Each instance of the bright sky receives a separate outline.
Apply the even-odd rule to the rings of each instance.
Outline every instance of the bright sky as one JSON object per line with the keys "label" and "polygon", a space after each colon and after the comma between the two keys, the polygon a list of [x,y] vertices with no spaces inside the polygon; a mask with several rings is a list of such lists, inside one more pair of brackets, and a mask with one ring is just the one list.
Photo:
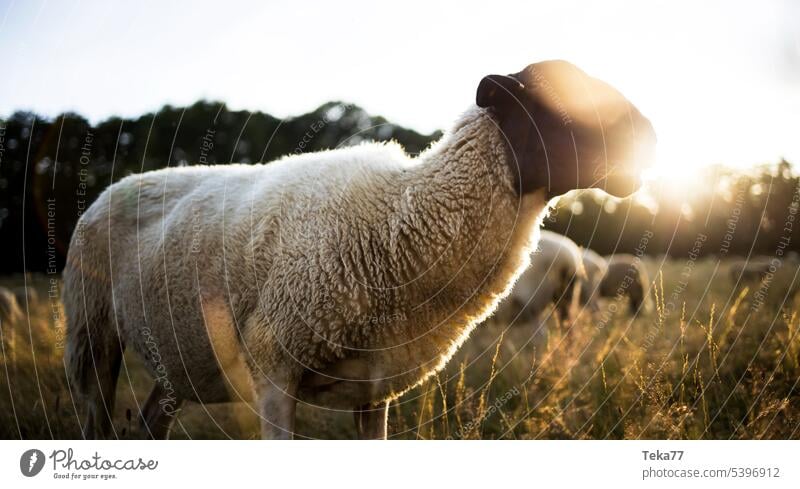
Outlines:
{"label": "bright sky", "polygon": [[3,69],[0,78],[0,115],[26,108],[48,116],[70,109],[97,121],[113,114],[131,116],[155,109],[166,103],[187,104],[201,98],[226,101],[232,109],[262,110],[278,116],[300,114],[332,99],[354,102],[393,121],[425,132],[445,127],[473,101],[477,84],[484,74],[516,72],[532,61],[554,58],[566,59],[622,90],[653,122],[659,137],[659,165],[664,172],[717,162],[741,165],[775,161],[783,155],[800,165],[800,1],[651,2],[503,2],[349,2],[206,2],[18,1],[0,0],[0,50]]}

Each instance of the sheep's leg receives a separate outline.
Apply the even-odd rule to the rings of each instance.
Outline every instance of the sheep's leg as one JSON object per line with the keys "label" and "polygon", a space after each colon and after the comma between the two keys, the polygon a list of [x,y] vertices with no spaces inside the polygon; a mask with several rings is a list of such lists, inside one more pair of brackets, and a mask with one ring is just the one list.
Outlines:
{"label": "sheep's leg", "polygon": [[355,409],[354,415],[357,432],[360,439],[387,439],[387,431],[388,411],[389,403],[385,401],[377,404],[368,404]]}
{"label": "sheep's leg", "polygon": [[567,281],[562,291],[555,294],[554,299],[556,306],[557,318],[559,322],[567,322],[573,319],[577,309],[578,299],[580,295],[581,286],[580,281],[574,277],[570,277]]}
{"label": "sheep's leg", "polygon": [[557,303],[554,309],[554,316],[556,317],[558,324],[567,321],[571,315],[569,301],[564,297],[560,302]]}
{"label": "sheep's leg", "polygon": [[146,436],[152,439],[167,439],[173,422],[185,401],[182,399],[178,399],[156,382],[142,410],[140,422],[140,430]]}
{"label": "sheep's leg", "polygon": [[89,368],[93,369],[86,374],[89,378],[86,388],[87,412],[83,432],[85,439],[108,439],[113,433],[113,416],[117,382],[123,355],[122,347],[112,344],[107,349],[100,345],[94,345],[95,349],[91,351],[94,365]]}
{"label": "sheep's leg", "polygon": [[632,316],[636,316],[642,304],[642,301],[637,298],[631,297],[629,302],[629,306],[630,312]]}
{"label": "sheep's leg", "polygon": [[273,376],[269,378],[259,378],[255,383],[255,388],[259,414],[261,421],[261,429],[262,439],[292,439],[294,435],[295,413],[297,398],[296,398],[298,382],[291,378]]}

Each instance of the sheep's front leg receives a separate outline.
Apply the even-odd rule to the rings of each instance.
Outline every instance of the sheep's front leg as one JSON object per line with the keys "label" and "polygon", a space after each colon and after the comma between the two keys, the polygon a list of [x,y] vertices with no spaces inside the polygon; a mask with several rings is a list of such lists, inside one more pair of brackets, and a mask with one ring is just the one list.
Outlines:
{"label": "sheep's front leg", "polygon": [[261,378],[256,383],[256,395],[259,413],[261,420],[261,431],[262,439],[292,439],[294,435],[295,416],[297,388],[298,384],[296,380],[279,377]]}
{"label": "sheep's front leg", "polygon": [[357,432],[360,439],[387,439],[387,430],[388,412],[389,402],[382,402],[377,404],[369,404],[359,407],[354,410],[354,415]]}

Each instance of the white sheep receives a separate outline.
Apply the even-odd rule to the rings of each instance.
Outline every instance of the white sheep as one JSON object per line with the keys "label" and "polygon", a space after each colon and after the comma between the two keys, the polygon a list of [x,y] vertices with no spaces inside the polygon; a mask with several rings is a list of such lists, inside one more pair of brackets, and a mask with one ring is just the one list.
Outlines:
{"label": "white sheep", "polygon": [[537,250],[531,257],[531,264],[520,276],[502,307],[504,317],[522,314],[537,319],[552,304],[556,305],[555,309],[559,314],[560,319],[571,319],[575,315],[581,291],[586,278],[579,247],[569,238],[547,230],[542,230]]}
{"label": "white sheep", "polygon": [[598,301],[600,285],[608,267],[607,261],[601,256],[590,248],[584,248],[581,254],[583,266],[585,271],[586,279],[581,288],[580,295],[580,304],[592,311],[598,311]]}
{"label": "white sheep", "polygon": [[735,261],[730,265],[729,272],[731,280],[736,284],[744,285],[745,284],[760,283],[769,273],[777,268],[770,257],[764,257],[758,256],[750,260],[739,260]]}
{"label": "white sheep", "polygon": [[649,289],[650,283],[647,272],[643,263],[639,257],[628,254],[615,254],[607,257],[607,270],[601,281],[599,289],[602,297],[618,299],[629,298],[629,311],[634,315],[645,312],[652,310],[652,302],[649,296]]}
{"label": "white sheep", "polygon": [[[136,350],[157,382],[141,415],[151,437],[166,437],[174,413],[186,399],[206,403],[255,399],[264,438],[292,438],[296,402],[353,411],[361,438],[386,438],[388,403],[441,369],[477,324],[489,315],[527,265],[549,200],[573,189],[595,187],[626,196],[639,188],[639,164],[655,140],[651,125],[619,92],[563,61],[536,63],[511,76],[485,76],[478,88],[476,102],[441,140],[414,159],[395,144],[375,144],[289,157],[270,164],[171,168],[130,176],[109,187],[83,215],[73,235],[64,276],[64,300],[68,323],[67,363],[73,389],[88,406],[84,437],[111,437],[115,387],[124,348]],[[248,382],[235,381],[246,370]]]}

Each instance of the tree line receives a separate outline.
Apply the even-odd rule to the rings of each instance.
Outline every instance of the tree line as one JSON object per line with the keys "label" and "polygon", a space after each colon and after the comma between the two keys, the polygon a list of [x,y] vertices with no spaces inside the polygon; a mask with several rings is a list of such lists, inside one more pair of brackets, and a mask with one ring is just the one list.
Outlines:
{"label": "tree line", "polygon": [[[263,112],[230,111],[222,103],[201,101],[187,107],[164,106],[161,110],[134,118],[113,117],[94,125],[78,114],[66,113],[49,120],[29,112],[17,112],[0,122],[0,274],[36,271],[57,274],[63,267],[69,240],[78,218],[106,186],[128,175],[170,166],[201,164],[254,163],[268,162],[287,154],[297,154],[372,141],[397,141],[411,154],[419,153],[442,135],[440,131],[425,135],[397,125],[348,103],[329,102],[306,114],[281,120]],[[703,237],[700,254],[734,255],[773,254],[780,245],[787,251],[800,249],[798,232],[793,225],[793,213],[798,207],[798,179],[789,163],[785,161],[740,172],[719,166],[698,170],[697,185],[682,186],[682,195],[669,185],[654,182],[645,198],[617,200],[596,192],[577,192],[562,200],[546,220],[546,226],[602,253],[630,252],[641,248],[642,237],[650,234],[645,253],[682,256],[694,248],[699,236]]]}

